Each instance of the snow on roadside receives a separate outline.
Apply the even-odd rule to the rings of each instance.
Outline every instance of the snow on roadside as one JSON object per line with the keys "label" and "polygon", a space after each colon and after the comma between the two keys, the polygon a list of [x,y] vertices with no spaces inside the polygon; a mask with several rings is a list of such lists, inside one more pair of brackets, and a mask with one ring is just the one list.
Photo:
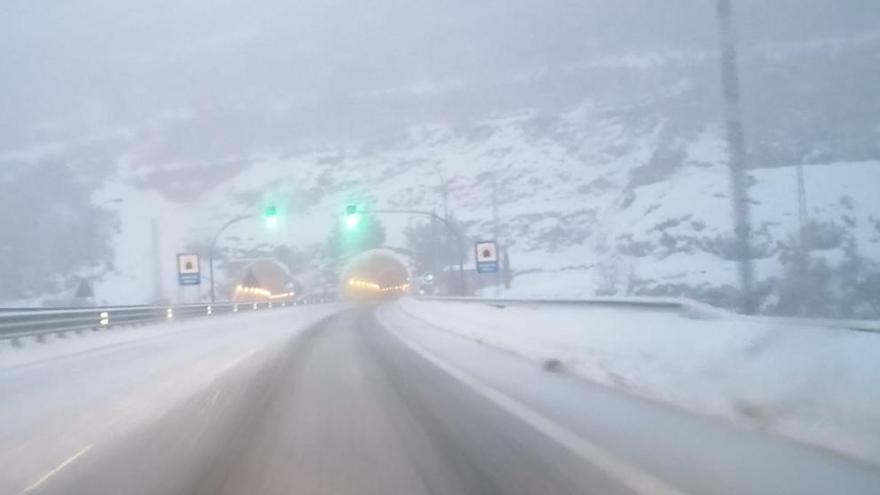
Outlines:
{"label": "snow on roadside", "polygon": [[404,299],[387,308],[387,315],[402,328],[416,323],[453,333],[543,364],[553,359],[561,361],[564,370],[602,384],[700,413],[720,417],[830,449],[880,465],[880,400],[875,389],[880,380],[880,335],[849,331],[736,320],[694,320],[675,313],[599,308],[512,306],[501,308],[480,304],[429,302]]}
{"label": "snow on roadside", "polygon": [[106,447],[158,419],[182,403],[213,391],[214,397],[224,393],[225,377],[248,376],[300,332],[338,311],[340,305],[315,305],[306,307],[196,319],[170,325],[154,325],[51,340],[44,343],[28,342],[21,348],[3,347],[0,351],[0,434],[0,462],[4,467],[0,480],[0,493],[18,493],[42,472],[48,459],[63,459],[86,445]]}

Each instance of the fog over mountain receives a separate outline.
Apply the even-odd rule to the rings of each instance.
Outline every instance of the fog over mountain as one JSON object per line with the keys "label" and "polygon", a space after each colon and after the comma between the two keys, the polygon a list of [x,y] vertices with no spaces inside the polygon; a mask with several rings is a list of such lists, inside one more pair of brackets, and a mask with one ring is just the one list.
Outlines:
{"label": "fog over mountain", "polygon": [[[102,0],[36,2],[11,0],[0,8],[0,59],[4,60],[0,89],[0,149],[10,150],[45,142],[123,128],[139,132],[151,122],[188,116],[191,121],[177,130],[197,138],[238,139],[242,145],[261,141],[273,145],[372,133],[412,121],[471,117],[469,103],[486,97],[486,86],[623,54],[715,49],[716,41],[714,2],[703,0],[627,0],[614,2],[596,0],[372,1],[368,2],[203,0],[191,1],[123,2]],[[870,33],[880,24],[880,4],[862,0],[742,0],[735,2],[743,48],[763,43],[832,39]],[[483,111],[500,111],[517,103],[492,97],[481,105]],[[551,78],[531,90],[550,97],[559,90]],[[438,106],[424,99],[439,92],[454,92],[454,97]]]}
{"label": "fog over mountain", "polygon": [[[468,242],[494,234],[512,251],[515,294],[577,297],[597,294],[685,295],[728,307],[736,301],[714,0],[496,0],[470,1],[378,0],[369,2],[201,0],[188,2],[8,1],[0,8],[0,228],[0,269],[9,275],[0,285],[0,300],[29,305],[66,297],[84,279],[94,279],[107,302],[142,302],[174,288],[173,272],[157,278],[150,264],[150,219],[156,219],[162,232],[162,260],[186,248],[203,251],[217,226],[276,197],[290,198],[299,231],[268,240],[258,227],[244,227],[223,243],[220,276],[228,287],[239,275],[235,257],[276,256],[300,279],[328,284],[327,217],[346,199],[373,205],[440,210],[441,187],[434,171],[446,172],[451,209]],[[735,0],[754,217],[755,253],[763,312],[854,317],[880,316],[871,287],[880,287],[880,207],[872,191],[880,176],[880,3],[862,0]],[[420,252],[430,243],[415,224],[384,219],[389,243]],[[810,247],[804,254],[795,238],[799,228],[795,165],[806,165]],[[499,185],[500,225],[492,223],[492,177]],[[21,214],[35,203],[49,206],[30,210],[40,229],[24,229]],[[416,263],[421,271],[436,270],[436,261],[422,254]],[[120,194],[127,200],[118,207],[99,206]],[[441,254],[454,261],[454,245]]]}

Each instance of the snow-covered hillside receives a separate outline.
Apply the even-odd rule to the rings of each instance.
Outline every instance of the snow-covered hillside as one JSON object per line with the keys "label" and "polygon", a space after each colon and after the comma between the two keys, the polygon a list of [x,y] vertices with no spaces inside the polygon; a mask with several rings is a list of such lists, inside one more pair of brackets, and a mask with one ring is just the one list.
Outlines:
{"label": "snow-covered hillside", "polygon": [[[418,126],[397,142],[377,148],[368,143],[352,143],[336,149],[293,156],[266,156],[215,188],[189,202],[173,202],[151,189],[133,188],[138,172],[125,168],[100,196],[133,198],[120,206],[121,229],[116,246],[116,271],[99,291],[112,302],[138,302],[148,295],[130,292],[131,281],[150,279],[150,218],[159,220],[164,260],[173,261],[174,254],[191,245],[203,245],[226,219],[258,210],[267,203],[281,205],[284,219],[279,229],[269,230],[258,220],[237,226],[225,243],[243,250],[264,244],[305,246],[325,240],[345,203],[356,202],[378,207],[441,210],[441,183],[436,168],[450,178],[450,209],[466,226],[469,239],[492,237],[492,174],[497,175],[502,242],[509,247],[514,271],[513,292],[521,295],[574,297],[602,293],[645,293],[702,295],[713,302],[730,304],[735,298],[716,295],[735,292],[735,267],[732,258],[732,231],[724,148],[719,127],[709,126],[686,146],[687,154],[674,171],[653,181],[645,181],[643,169],[656,153],[662,122],[638,132],[625,128],[614,118],[603,118],[588,104],[564,115],[555,128],[558,138],[536,137],[531,133],[537,117],[529,115],[483,122],[465,132],[446,126]],[[833,238],[815,246],[814,255],[835,268],[847,262],[847,250],[855,246],[867,264],[880,263],[880,198],[873,191],[880,182],[880,162],[861,162],[805,166],[806,194],[811,221],[828,228]],[[758,279],[763,283],[780,277],[799,225],[795,166],[753,170],[751,190]],[[384,218],[391,246],[405,246],[402,230],[410,219]],[[174,294],[173,266],[166,266],[164,283],[168,293]]]}
{"label": "snow-covered hillside", "polygon": [[[269,256],[281,245],[313,258],[293,275],[308,284],[316,281],[324,246],[345,204],[443,211],[443,176],[447,179],[450,214],[462,225],[469,241],[495,237],[509,250],[513,274],[511,295],[576,297],[594,294],[686,295],[726,307],[738,300],[717,61],[711,50],[679,50],[603,57],[542,68],[522,68],[508,75],[413,90],[413,86],[359,94],[352,104],[385,108],[400,102],[394,123],[376,120],[377,131],[354,139],[341,121],[339,138],[304,141],[285,137],[288,110],[235,103],[235,108],[157,108],[153,118],[62,142],[44,143],[0,155],[0,165],[57,163],[80,172],[92,190],[92,203],[117,219],[111,243],[113,254],[102,263],[89,256],[52,282],[71,293],[78,280],[97,272],[96,300],[109,303],[141,303],[160,296],[180,300],[174,273],[175,254],[186,250],[206,255],[213,234],[231,217],[257,213],[268,204],[279,206],[284,220],[269,230],[258,220],[238,223],[221,240],[218,278],[228,286],[237,273],[226,262],[243,257]],[[748,137],[757,285],[763,312],[858,317],[880,316],[880,307],[869,297],[880,289],[880,199],[872,191],[880,181],[880,100],[873,96],[880,72],[864,69],[879,59],[880,36],[876,33],[840,39],[745,47],[743,58],[745,114]],[[389,247],[411,248],[403,230],[416,224],[416,218],[383,217]],[[807,216],[803,236],[807,249],[799,249],[801,226],[795,169],[803,162]],[[269,135],[234,117],[244,113],[273,128]],[[32,289],[20,303],[44,303],[40,289]],[[154,261],[153,219],[157,228],[160,267]],[[496,197],[500,222],[493,223],[493,203]]]}
{"label": "snow-covered hillside", "polygon": [[510,353],[540,365],[647,398],[706,415],[715,416],[854,456],[875,464],[880,462],[880,437],[876,424],[880,414],[880,402],[872,391],[880,373],[875,357],[880,341],[880,334],[813,327],[785,319],[761,318],[738,320],[720,314],[708,319],[694,319],[681,314],[645,309],[636,312],[630,308],[524,305],[495,306],[467,303],[402,300],[379,311],[380,321],[409,338],[443,350],[442,334],[446,333]]}

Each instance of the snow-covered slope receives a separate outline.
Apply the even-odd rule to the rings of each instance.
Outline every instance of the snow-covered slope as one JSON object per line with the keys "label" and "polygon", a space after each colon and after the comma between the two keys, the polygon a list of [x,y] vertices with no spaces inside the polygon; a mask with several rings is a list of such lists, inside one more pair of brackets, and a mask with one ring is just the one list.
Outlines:
{"label": "snow-covered slope", "polygon": [[[215,120],[221,109],[161,108],[152,119],[63,143],[51,143],[0,156],[0,164],[55,161],[80,169],[95,184],[94,204],[122,196],[126,202],[102,207],[119,216],[113,257],[97,288],[97,300],[115,303],[145,302],[159,294],[179,299],[173,267],[175,253],[194,250],[206,256],[211,237],[228,219],[276,204],[285,218],[274,230],[255,220],[237,224],[221,241],[221,259],[271,254],[276,246],[292,246],[317,259],[345,204],[442,211],[442,177],[448,178],[449,208],[470,241],[494,237],[511,250],[512,295],[567,296],[614,294],[686,295],[730,307],[737,297],[725,146],[719,99],[717,61],[711,51],[695,50],[610,56],[559,66],[518,70],[509,77],[431,86],[431,91],[389,90],[352,100],[382,108],[399,101],[407,125],[386,125],[377,114],[376,132],[356,139],[342,130],[338,139],[286,142],[283,107],[267,114],[242,102],[236,111],[258,114],[273,128],[272,139],[234,119]],[[824,42],[744,48],[745,115],[748,133],[757,286],[763,311],[807,314],[818,300],[834,300],[813,312],[827,316],[864,317],[880,315],[880,308],[868,297],[880,282],[880,202],[873,191],[880,178],[878,99],[872,98],[880,73],[865,70],[880,54],[880,35]],[[417,219],[383,216],[390,247],[408,247],[403,230]],[[800,216],[796,174],[797,163],[804,163],[807,250],[799,249]],[[159,271],[153,261],[152,219],[159,231]],[[470,106],[469,101],[480,107],[464,116],[451,110]],[[493,223],[493,203],[496,197],[500,222]],[[315,260],[301,271],[314,272],[320,262]],[[227,266],[222,262],[219,278],[228,280]]]}
{"label": "snow-covered slope", "polygon": [[554,362],[558,370],[636,395],[824,447],[876,464],[880,463],[880,430],[875,426],[880,418],[880,403],[873,391],[880,369],[874,356],[880,346],[880,335],[836,329],[823,329],[768,319],[747,321],[729,319],[695,320],[673,313],[648,310],[639,311],[597,307],[510,306],[503,308],[467,303],[429,302],[404,299],[380,309],[380,320],[410,338],[431,341],[430,334],[444,331],[525,358],[545,367]]}
{"label": "snow-covered slope", "polygon": [[[330,150],[290,156],[264,156],[218,187],[193,195],[193,201],[173,202],[152,189],[132,187],[137,172],[126,168],[100,195],[132,198],[120,207],[121,228],[116,248],[116,273],[100,291],[132,301],[147,295],[130,293],[128,281],[150,279],[150,217],[159,219],[164,261],[191,245],[204,247],[215,230],[231,217],[258,210],[266,204],[280,204],[285,220],[278,229],[269,230],[257,219],[234,228],[224,245],[244,249],[266,244],[307,245],[324,241],[343,205],[353,201],[375,207],[441,210],[441,183],[437,168],[450,178],[450,209],[466,225],[469,239],[492,237],[493,174],[497,176],[501,240],[509,248],[515,276],[512,290],[520,295],[572,296],[607,293],[709,294],[711,301],[729,305],[735,298],[711,294],[736,291],[735,267],[732,258],[732,229],[724,148],[719,127],[708,126],[685,146],[687,153],[673,171],[648,181],[645,168],[657,151],[663,121],[647,122],[641,129],[625,128],[616,118],[603,118],[589,103],[565,115],[554,124],[555,139],[531,133],[539,118],[529,115],[483,122],[464,132],[447,126],[418,126],[392,144],[352,143]],[[835,237],[813,252],[834,267],[846,262],[846,246],[855,245],[866,263],[880,263],[880,198],[873,192],[880,179],[880,161],[805,166],[806,195],[810,220],[833,229]],[[791,239],[799,230],[796,167],[783,166],[750,172],[758,279],[764,282],[782,276],[783,264],[793,248]],[[384,218],[391,246],[405,246],[402,230],[410,219]],[[165,287],[172,292],[174,281],[167,266]]]}

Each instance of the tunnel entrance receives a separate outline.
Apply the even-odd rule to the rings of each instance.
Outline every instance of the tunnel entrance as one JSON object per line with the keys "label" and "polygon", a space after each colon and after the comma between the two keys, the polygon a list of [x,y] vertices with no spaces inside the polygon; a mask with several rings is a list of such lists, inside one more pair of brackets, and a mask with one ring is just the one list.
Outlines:
{"label": "tunnel entrance", "polygon": [[267,301],[294,301],[301,289],[300,285],[295,281],[286,267],[273,260],[258,260],[246,264],[239,269],[235,279],[235,283],[231,290],[231,300],[238,302]]}
{"label": "tunnel entrance", "polygon": [[373,250],[361,254],[351,259],[344,271],[340,285],[340,293],[345,299],[360,301],[367,301],[396,298],[408,293],[411,285],[411,277],[407,259],[397,253],[387,250]]}

